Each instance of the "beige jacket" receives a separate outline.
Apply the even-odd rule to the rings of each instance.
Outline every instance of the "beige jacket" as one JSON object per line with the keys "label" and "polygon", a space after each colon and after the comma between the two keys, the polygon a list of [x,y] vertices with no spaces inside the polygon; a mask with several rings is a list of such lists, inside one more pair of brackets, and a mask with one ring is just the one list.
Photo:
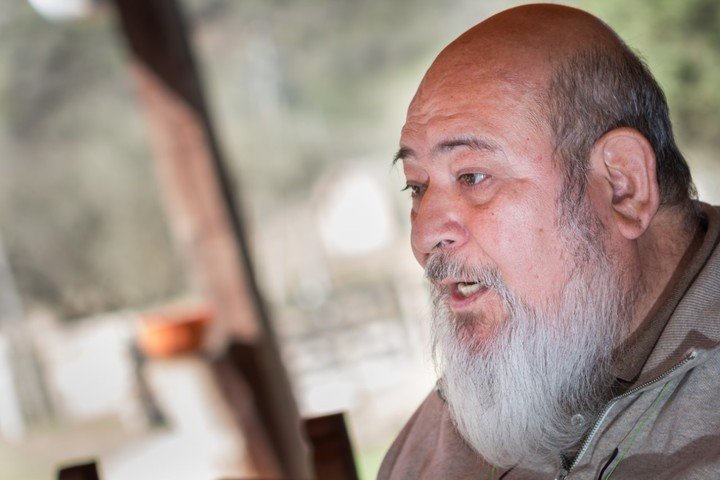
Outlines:
{"label": "beige jacket", "polygon": [[479,480],[562,479],[575,480],[616,479],[651,480],[674,479],[720,479],[720,249],[717,245],[720,237],[720,209],[702,205],[707,220],[707,232],[694,260],[680,279],[689,286],[667,301],[675,308],[633,387],[607,404],[592,427],[569,471],[535,472],[518,468],[505,472],[488,465],[455,432],[446,403],[434,392],[428,396],[403,429],[389,450],[380,469],[377,480],[453,480],[470,479]]}

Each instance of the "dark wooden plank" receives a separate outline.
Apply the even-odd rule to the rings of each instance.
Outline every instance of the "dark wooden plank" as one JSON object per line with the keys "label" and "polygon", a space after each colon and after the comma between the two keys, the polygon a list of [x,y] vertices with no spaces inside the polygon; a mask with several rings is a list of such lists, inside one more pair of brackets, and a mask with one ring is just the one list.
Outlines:
{"label": "dark wooden plank", "polygon": [[100,480],[95,461],[87,463],[74,465],[69,465],[61,468],[58,472],[57,480]]}
{"label": "dark wooden plank", "polygon": [[312,446],[316,480],[358,480],[354,457],[350,440],[342,413],[337,413],[305,420],[305,428]]}

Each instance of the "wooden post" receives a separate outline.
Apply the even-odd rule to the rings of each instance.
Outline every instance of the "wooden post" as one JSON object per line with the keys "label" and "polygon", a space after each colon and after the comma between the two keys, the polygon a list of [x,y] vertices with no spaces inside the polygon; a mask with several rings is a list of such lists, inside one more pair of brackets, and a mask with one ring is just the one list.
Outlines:
{"label": "wooden post", "polygon": [[358,476],[351,444],[345,423],[344,416],[341,412],[305,420],[305,428],[313,447],[313,456],[316,478],[320,480],[358,480]]}
{"label": "wooden post", "polygon": [[238,339],[251,343],[261,336],[256,304],[257,292],[252,281],[252,270],[248,260],[243,231],[234,199],[232,186],[220,155],[220,151],[209,117],[179,8],[174,0],[116,0],[123,31],[132,55],[131,69],[145,114],[148,119],[156,166],[173,234],[188,268],[189,277],[195,288],[213,304],[223,332],[212,332],[214,340],[231,331]]}
{"label": "wooden post", "polygon": [[97,469],[97,464],[93,461],[87,463],[63,467],[58,471],[57,480],[100,480],[100,478]]}
{"label": "wooden post", "polygon": [[[272,424],[264,424],[272,445],[264,458],[277,457],[281,474],[291,478],[310,478],[309,460],[300,430],[300,421],[286,374],[279,356],[272,329],[254,278],[243,227],[232,188],[211,123],[180,8],[175,0],[114,0],[119,17],[121,29],[131,53],[131,69],[143,109],[148,121],[158,176],[172,232],[186,265],[189,277],[194,287],[215,308],[216,318],[210,338],[219,353],[227,342],[252,346],[260,353],[256,359],[261,375],[259,381],[249,385],[255,398],[269,398]],[[258,472],[267,477],[278,477],[278,472],[271,468]],[[246,431],[250,441],[262,441]]]}

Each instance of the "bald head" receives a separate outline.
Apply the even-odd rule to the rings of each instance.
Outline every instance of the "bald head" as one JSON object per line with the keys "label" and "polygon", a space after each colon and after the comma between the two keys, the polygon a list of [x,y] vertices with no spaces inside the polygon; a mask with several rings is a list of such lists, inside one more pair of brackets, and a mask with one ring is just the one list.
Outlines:
{"label": "bald head", "polygon": [[578,9],[553,4],[536,4],[517,7],[495,15],[467,31],[445,48],[433,63],[424,78],[419,93],[452,82],[468,86],[474,80],[485,77],[541,88],[549,82],[553,65],[576,54],[584,48],[591,47],[619,51],[622,47],[621,41],[606,25],[596,18]]}
{"label": "bald head", "polygon": [[657,173],[662,205],[690,207],[690,200],[695,194],[687,165],[674,141],[665,97],[650,73],[641,61],[606,24],[590,14],[574,8],[551,4],[537,4],[516,7],[494,15],[461,35],[441,52],[426,74],[410,107],[422,109],[433,104],[438,97],[471,95],[479,88],[486,88],[489,81],[501,87],[502,91],[518,99],[527,106],[527,115],[539,125],[547,128],[554,138],[558,159],[564,163],[568,182],[566,195],[570,204],[584,193],[583,180],[587,172],[587,158],[593,145],[602,135],[615,128],[628,127],[635,129],[648,139],[657,158]]}
{"label": "bald head", "polygon": [[506,53],[511,53],[511,50],[549,57],[570,52],[588,44],[618,44],[619,40],[613,31],[597,18],[579,9],[553,4],[536,4],[521,6],[504,11],[489,18],[467,31],[447,47],[447,52],[460,45],[479,45],[483,43],[487,46],[506,48]]}

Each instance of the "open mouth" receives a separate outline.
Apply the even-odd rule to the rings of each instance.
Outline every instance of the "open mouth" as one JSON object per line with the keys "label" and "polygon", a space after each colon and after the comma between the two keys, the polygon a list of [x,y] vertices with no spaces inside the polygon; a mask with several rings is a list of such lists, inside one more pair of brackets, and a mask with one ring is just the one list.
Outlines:
{"label": "open mouth", "polygon": [[456,289],[458,294],[463,297],[468,297],[477,292],[481,290],[481,285],[476,282],[460,282],[456,284]]}
{"label": "open mouth", "polygon": [[486,291],[487,287],[478,282],[459,282],[451,284],[450,297],[451,303],[456,306],[460,306],[471,303],[476,298]]}

